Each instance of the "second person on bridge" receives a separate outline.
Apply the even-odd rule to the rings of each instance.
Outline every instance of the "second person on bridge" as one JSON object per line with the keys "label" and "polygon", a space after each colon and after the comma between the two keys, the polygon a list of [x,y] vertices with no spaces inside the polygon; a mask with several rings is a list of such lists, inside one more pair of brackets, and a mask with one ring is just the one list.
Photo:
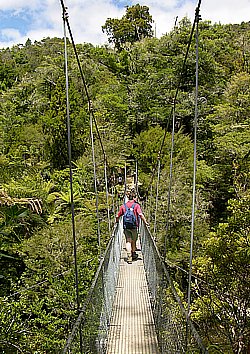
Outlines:
{"label": "second person on bridge", "polygon": [[120,217],[123,215],[123,224],[124,232],[126,239],[127,263],[130,264],[132,263],[132,260],[136,260],[138,258],[138,254],[136,252],[136,244],[138,237],[138,232],[139,222],[140,218],[147,226],[148,224],[142,212],[139,204],[136,200],[136,194],[134,190],[131,190],[128,194],[128,201],[121,206],[118,213],[116,217],[116,222],[118,222]]}

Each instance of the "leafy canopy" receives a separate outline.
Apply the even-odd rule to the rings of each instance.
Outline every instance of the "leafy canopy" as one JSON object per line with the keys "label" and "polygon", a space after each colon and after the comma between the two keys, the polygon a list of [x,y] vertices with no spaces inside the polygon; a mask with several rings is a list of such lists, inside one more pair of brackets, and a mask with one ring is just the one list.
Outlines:
{"label": "leafy canopy", "polygon": [[106,32],[110,43],[113,43],[118,50],[122,50],[122,45],[126,43],[126,42],[133,43],[147,37],[153,37],[152,22],[153,22],[152,17],[149,13],[149,8],[146,6],[142,6],[138,4],[130,7],[128,5],[126,8],[126,14],[120,19],[114,19],[108,18],[105,23],[102,27],[103,32]]}

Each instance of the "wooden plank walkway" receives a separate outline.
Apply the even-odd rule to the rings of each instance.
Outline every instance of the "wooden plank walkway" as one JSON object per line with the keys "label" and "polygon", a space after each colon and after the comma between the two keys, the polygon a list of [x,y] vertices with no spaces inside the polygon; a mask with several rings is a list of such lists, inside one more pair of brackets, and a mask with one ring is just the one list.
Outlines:
{"label": "wooden plank walkway", "polygon": [[126,259],[127,255],[125,249],[123,249],[121,258],[119,275],[111,322],[108,340],[107,354],[159,354],[153,317],[150,302],[145,272],[143,264],[143,259],[141,251],[137,251],[139,258],[131,264],[127,264]]}

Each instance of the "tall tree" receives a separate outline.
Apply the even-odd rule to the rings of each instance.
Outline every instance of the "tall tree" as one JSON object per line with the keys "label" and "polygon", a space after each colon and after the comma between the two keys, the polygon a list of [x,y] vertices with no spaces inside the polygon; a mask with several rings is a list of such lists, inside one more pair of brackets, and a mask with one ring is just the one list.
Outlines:
{"label": "tall tree", "polygon": [[108,18],[106,21],[104,26],[102,26],[102,30],[107,33],[109,42],[114,44],[117,49],[121,50],[123,44],[127,42],[132,43],[139,41],[144,38],[153,36],[152,23],[153,22],[152,17],[149,13],[149,8],[146,6],[142,6],[138,4],[130,7],[128,5],[126,8],[126,14],[120,19],[114,19]]}

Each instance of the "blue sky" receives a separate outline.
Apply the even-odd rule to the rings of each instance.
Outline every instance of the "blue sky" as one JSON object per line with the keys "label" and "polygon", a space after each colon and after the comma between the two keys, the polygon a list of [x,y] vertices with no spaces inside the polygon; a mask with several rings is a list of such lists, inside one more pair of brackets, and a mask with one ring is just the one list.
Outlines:
{"label": "blue sky", "polygon": [[[179,20],[186,16],[193,20],[195,11],[198,1],[192,0],[147,0],[143,1],[107,0],[64,0],[64,4],[68,7],[69,21],[75,42],[78,43],[89,42],[95,45],[107,43],[107,39],[106,35],[102,33],[101,27],[105,22],[108,17],[115,18],[121,18],[124,14],[126,5],[130,6],[139,2],[140,4],[149,6],[150,12],[155,22],[157,36],[159,37],[173,28],[176,16]],[[24,44],[29,37],[33,42],[48,37],[63,37],[62,13],[60,0],[0,0],[0,49],[17,44]],[[250,0],[203,0],[201,3],[201,15],[203,20],[210,20],[214,23],[239,23],[250,20]]]}

